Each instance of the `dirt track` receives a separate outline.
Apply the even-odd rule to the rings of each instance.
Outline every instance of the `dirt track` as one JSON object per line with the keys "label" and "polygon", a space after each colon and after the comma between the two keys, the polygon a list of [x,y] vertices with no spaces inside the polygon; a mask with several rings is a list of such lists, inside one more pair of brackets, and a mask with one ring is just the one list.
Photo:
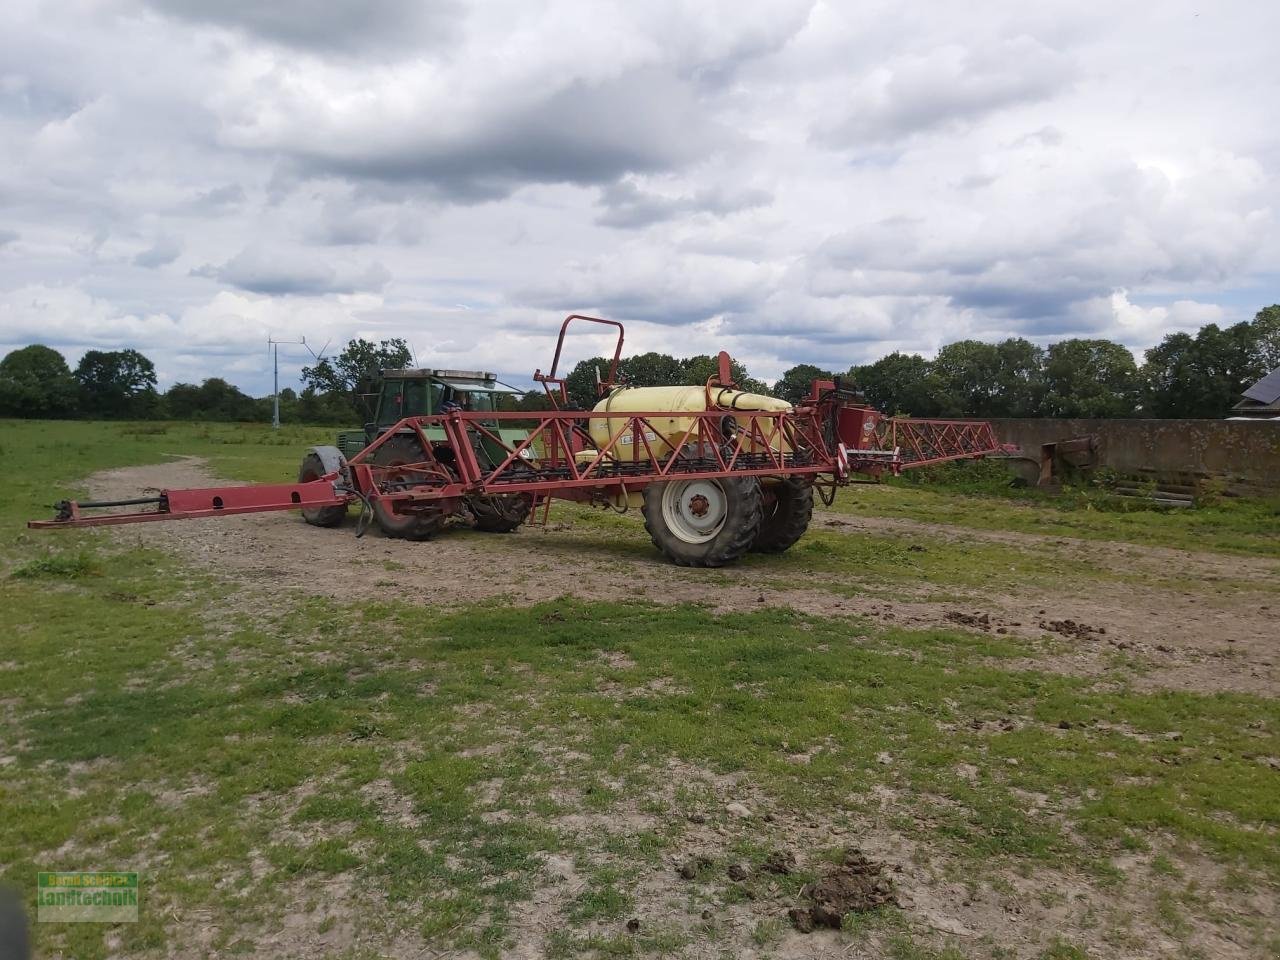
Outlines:
{"label": "dirt track", "polygon": [[[293,512],[119,528],[118,536],[171,550],[202,567],[270,592],[302,591],[347,600],[386,595],[393,588],[424,603],[453,605],[502,596],[518,604],[570,597],[708,603],[720,610],[752,609],[761,604],[860,616],[910,628],[957,627],[1032,638],[1052,637],[1067,645],[1052,661],[1059,671],[1083,675],[1102,674],[1120,653],[1135,659],[1142,668],[1132,681],[1139,686],[1237,690],[1275,695],[1280,689],[1275,645],[1280,561],[1020,533],[979,531],[910,521],[819,513],[814,528],[845,535],[900,533],[952,541],[997,541],[1091,564],[1126,576],[1126,581],[1064,581],[1058,590],[1000,580],[998,593],[962,591],[963,600],[938,603],[924,587],[895,589],[887,599],[883,582],[866,594],[848,590],[799,589],[762,586],[759,569],[691,571],[669,565],[657,553],[643,554],[610,543],[598,530],[561,523],[545,529],[532,525],[506,537],[451,531],[428,544],[386,539],[375,530],[357,540],[350,526],[327,530],[307,526]],[[95,497],[126,496],[147,488],[211,485],[220,482],[199,459],[189,458],[170,463],[103,472],[89,481]],[[1172,589],[1160,583],[1174,575],[1203,589]]]}

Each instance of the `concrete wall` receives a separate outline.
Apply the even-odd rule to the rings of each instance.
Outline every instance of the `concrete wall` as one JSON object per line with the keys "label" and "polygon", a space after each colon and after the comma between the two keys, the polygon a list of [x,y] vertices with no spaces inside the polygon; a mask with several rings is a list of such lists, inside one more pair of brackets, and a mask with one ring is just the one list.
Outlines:
{"label": "concrete wall", "polygon": [[1098,464],[1128,473],[1152,473],[1161,478],[1188,477],[1221,477],[1243,487],[1280,490],[1280,421],[1058,419],[997,419],[991,421],[1001,442],[1019,444],[1028,457],[1039,458],[1040,445],[1091,434],[1098,438]]}

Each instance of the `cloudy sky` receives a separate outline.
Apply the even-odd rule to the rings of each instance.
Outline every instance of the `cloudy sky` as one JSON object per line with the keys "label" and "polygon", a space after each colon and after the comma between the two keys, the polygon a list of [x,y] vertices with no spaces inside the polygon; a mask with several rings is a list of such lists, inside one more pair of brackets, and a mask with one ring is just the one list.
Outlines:
{"label": "cloudy sky", "polygon": [[[954,3],[757,0],[640,3],[431,0],[6,0],[0,58],[0,350],[43,341],[76,358],[86,349],[134,346],[154,358],[163,386],[219,374],[258,394],[270,385],[265,339],[407,338],[423,365],[485,367],[521,379],[548,360],[558,319],[575,310],[626,320],[629,349],[688,354],[726,348],[764,378],[802,361],[840,369],[899,348],[927,353],[957,338],[1108,336],[1141,351],[1168,331],[1245,318],[1280,297],[1280,59],[1280,4],[1257,2]],[[570,359],[596,352],[597,342],[581,340]],[[293,346],[286,380],[308,354]]]}

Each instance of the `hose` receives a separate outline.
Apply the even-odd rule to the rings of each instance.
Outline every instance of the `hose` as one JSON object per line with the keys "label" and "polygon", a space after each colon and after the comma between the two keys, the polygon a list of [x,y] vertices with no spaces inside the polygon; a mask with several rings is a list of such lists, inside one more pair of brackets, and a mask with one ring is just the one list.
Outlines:
{"label": "hose", "polygon": [[373,506],[370,497],[366,494],[357,492],[356,495],[361,503],[361,510],[356,522],[356,539],[362,538],[372,524],[374,517]]}

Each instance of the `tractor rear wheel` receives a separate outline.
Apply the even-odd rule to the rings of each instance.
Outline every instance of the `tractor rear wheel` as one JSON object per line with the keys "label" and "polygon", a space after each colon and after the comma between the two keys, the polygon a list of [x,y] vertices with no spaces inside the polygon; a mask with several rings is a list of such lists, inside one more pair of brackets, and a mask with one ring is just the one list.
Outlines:
{"label": "tractor rear wheel", "polygon": [[475,529],[486,532],[512,532],[522,525],[528,518],[532,509],[532,497],[527,494],[505,494],[507,495],[477,496],[467,499],[467,505],[474,517]]}
{"label": "tractor rear wheel", "polygon": [[676,480],[648,485],[644,490],[643,513],[645,526],[655,546],[677,565],[695,567],[719,567],[736,561],[746,553],[757,537],[762,519],[760,483],[753,477],[712,479]]}
{"label": "tractor rear wheel", "polygon": [[797,476],[786,476],[770,484],[763,484],[763,519],[758,536],[751,547],[751,551],[765,553],[781,553],[793,546],[804,534],[812,518],[814,499],[813,485],[806,478]]}
{"label": "tractor rear wheel", "polygon": [[[304,520],[309,524],[322,527],[333,527],[342,523],[347,514],[347,506],[345,504],[325,507],[305,508],[301,510]],[[314,482],[327,474],[320,456],[313,452],[305,455],[299,470],[298,483]]]}
{"label": "tractor rear wheel", "polygon": [[[404,507],[395,502],[374,501],[373,507],[374,517],[383,533],[388,537],[413,540],[427,540],[441,530],[447,519],[445,512],[438,508]],[[414,475],[413,471],[398,472],[391,468],[423,462],[427,457],[416,438],[396,436],[386,441],[373,454],[371,463],[385,470],[381,478],[394,482],[398,480],[412,481]]]}

